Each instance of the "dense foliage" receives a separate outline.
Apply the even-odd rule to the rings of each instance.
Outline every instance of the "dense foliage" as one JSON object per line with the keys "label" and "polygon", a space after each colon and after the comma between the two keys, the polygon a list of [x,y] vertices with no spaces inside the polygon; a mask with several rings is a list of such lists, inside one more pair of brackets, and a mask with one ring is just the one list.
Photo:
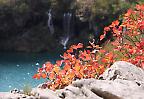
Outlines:
{"label": "dense foliage", "polygon": [[46,82],[45,87],[46,88],[47,87],[53,90],[57,89],[62,88],[72,83],[72,81],[77,80],[75,79],[90,78],[98,78],[100,74],[101,74],[108,68],[116,61],[121,60],[130,62],[142,68],[144,68],[144,46],[143,48],[144,42],[144,4],[140,5],[136,5],[135,9],[129,9],[126,14],[123,15],[123,20],[121,24],[118,20],[117,20],[107,27],[104,28],[104,30],[103,35],[100,36],[100,40],[103,40],[106,36],[107,35],[111,35],[111,38],[113,38],[113,41],[110,39],[107,40],[104,45],[100,46],[94,44],[94,39],[91,43],[89,41],[90,45],[84,48],[83,44],[82,43],[76,44],[78,45],[73,45],[61,56],[63,60],[57,60],[55,65],[49,62],[47,62],[41,66],[43,67],[38,69],[38,73],[37,73],[32,77],[35,78],[40,79],[41,77],[45,79],[48,78],[48,82]]}
{"label": "dense foliage", "polygon": [[[135,9],[129,9],[125,15],[124,13],[123,21],[121,25],[118,20],[114,21],[110,26],[104,28],[104,35],[101,35],[101,39],[107,35],[108,31],[111,31],[113,35],[115,40],[111,43],[107,44],[110,46],[106,46],[109,51],[113,52],[115,55],[115,61],[120,60],[124,60],[132,63],[142,68],[144,68],[144,46],[143,48],[144,40],[144,4],[142,5],[136,5]],[[110,48],[112,49],[109,49]]]}
{"label": "dense foliage", "polygon": [[[61,42],[61,39],[65,38],[65,34],[69,36],[69,40],[67,44],[67,46],[80,42],[86,44],[88,40],[93,38],[97,39],[99,36],[104,27],[111,23],[114,20],[121,14],[125,12],[127,8],[128,8],[132,5],[138,1],[143,1],[141,0],[0,0],[0,50],[7,51],[12,51],[35,52],[44,52],[44,51],[56,53],[54,52],[61,52],[62,49],[63,51],[63,45],[59,42]],[[51,8],[52,20],[52,21],[54,28],[55,34],[51,35],[48,25],[48,20],[49,18],[48,13]],[[70,32],[68,35],[67,32],[63,29],[65,28],[64,23],[70,23]],[[64,19],[64,15],[69,13],[73,14],[72,15],[70,22],[64,22],[69,20]]]}

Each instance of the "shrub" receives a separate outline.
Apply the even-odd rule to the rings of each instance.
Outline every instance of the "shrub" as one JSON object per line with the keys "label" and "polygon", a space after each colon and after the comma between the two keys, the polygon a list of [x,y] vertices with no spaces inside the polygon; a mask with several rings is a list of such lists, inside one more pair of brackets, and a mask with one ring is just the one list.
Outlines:
{"label": "shrub", "polygon": [[113,52],[116,56],[116,59],[114,60],[124,60],[132,63],[140,67],[144,68],[144,57],[143,53],[144,51],[144,47],[142,46],[144,43],[144,10],[144,4],[142,5],[135,5],[137,6],[133,9],[129,9],[125,15],[124,13],[123,21],[121,25],[118,24],[120,24],[118,20],[114,21],[110,26],[104,28],[104,34],[99,38],[103,39],[107,33],[110,33],[107,31],[111,31],[115,40],[110,44],[109,44],[112,48]]}
{"label": "shrub", "polygon": [[32,77],[35,78],[40,79],[41,77],[45,79],[48,78],[47,87],[53,90],[57,89],[62,88],[72,83],[72,81],[77,80],[75,79],[90,78],[97,78],[108,68],[116,61],[121,60],[130,62],[142,68],[144,68],[144,57],[143,52],[144,54],[144,49],[143,44],[144,46],[144,40],[143,36],[144,32],[144,5],[142,4],[143,5],[138,5],[133,9],[129,9],[126,14],[124,14],[123,20],[121,24],[118,20],[112,22],[112,24],[107,27],[104,28],[103,36],[102,34],[100,37],[101,42],[106,36],[107,35],[112,35],[114,39],[113,41],[109,41],[111,40],[109,38],[102,47],[93,43],[96,41],[88,42],[91,44],[85,48],[82,43],[76,44],[78,45],[73,45],[61,56],[63,60],[57,60],[55,65],[49,62],[47,62],[41,66],[43,67],[38,69],[38,73],[37,73]]}

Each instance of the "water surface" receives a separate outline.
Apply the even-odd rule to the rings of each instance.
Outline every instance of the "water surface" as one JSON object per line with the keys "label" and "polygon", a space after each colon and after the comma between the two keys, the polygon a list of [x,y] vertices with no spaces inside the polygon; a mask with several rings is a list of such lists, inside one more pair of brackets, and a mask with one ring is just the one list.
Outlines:
{"label": "water surface", "polygon": [[53,62],[57,59],[58,55],[50,55],[47,53],[36,54],[20,53],[16,53],[7,52],[3,53],[0,53],[0,92],[8,91],[15,88],[21,89],[25,86],[23,85],[31,85],[29,86],[34,87],[43,82],[45,81],[42,79],[38,80],[32,79],[33,74],[36,73],[38,67],[39,67],[45,62],[48,60],[52,62]]}

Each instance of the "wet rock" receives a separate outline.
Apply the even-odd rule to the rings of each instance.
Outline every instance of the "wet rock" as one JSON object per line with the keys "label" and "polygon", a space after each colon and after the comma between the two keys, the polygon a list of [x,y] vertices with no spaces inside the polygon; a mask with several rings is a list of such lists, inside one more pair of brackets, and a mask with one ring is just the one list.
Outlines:
{"label": "wet rock", "polygon": [[13,94],[17,93],[20,93],[21,91],[16,88],[14,88],[14,89],[9,92],[11,93],[15,93]]}

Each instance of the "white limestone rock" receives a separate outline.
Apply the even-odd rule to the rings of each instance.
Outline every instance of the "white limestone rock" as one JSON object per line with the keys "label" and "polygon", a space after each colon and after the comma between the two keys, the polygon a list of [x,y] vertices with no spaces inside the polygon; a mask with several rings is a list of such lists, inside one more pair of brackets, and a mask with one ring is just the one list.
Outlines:
{"label": "white limestone rock", "polygon": [[83,87],[81,88],[75,87],[73,86],[72,88],[71,84],[69,88],[69,85],[67,89],[66,87],[63,91],[62,89],[60,94],[59,92],[59,97],[62,99],[104,99],[98,96],[89,89],[87,87]]}
{"label": "white limestone rock", "polygon": [[123,61],[120,61],[116,62],[102,74],[101,77],[105,80],[111,80],[120,79],[134,81],[138,83],[136,84],[144,85],[144,70],[130,63]]}
{"label": "white limestone rock", "polygon": [[[0,92],[0,99],[20,99],[24,98],[27,99],[28,96],[24,94],[15,93],[5,92]],[[35,99],[34,97],[33,99]]]}
{"label": "white limestone rock", "polygon": [[[144,89],[143,87],[138,85],[135,81],[132,81],[117,79],[113,81],[111,80],[105,80],[83,79],[84,80],[80,80],[73,82],[72,86],[73,85],[75,87],[79,87],[82,92],[86,91],[84,90],[86,89],[90,91],[92,91],[90,92],[96,95],[94,96],[101,97],[103,99],[143,99],[144,95],[143,92],[144,94]],[[96,99],[98,99],[97,97]]]}
{"label": "white limestone rock", "polygon": [[34,94],[38,94],[40,99],[60,99],[54,91],[48,89],[34,88],[31,93]]}

